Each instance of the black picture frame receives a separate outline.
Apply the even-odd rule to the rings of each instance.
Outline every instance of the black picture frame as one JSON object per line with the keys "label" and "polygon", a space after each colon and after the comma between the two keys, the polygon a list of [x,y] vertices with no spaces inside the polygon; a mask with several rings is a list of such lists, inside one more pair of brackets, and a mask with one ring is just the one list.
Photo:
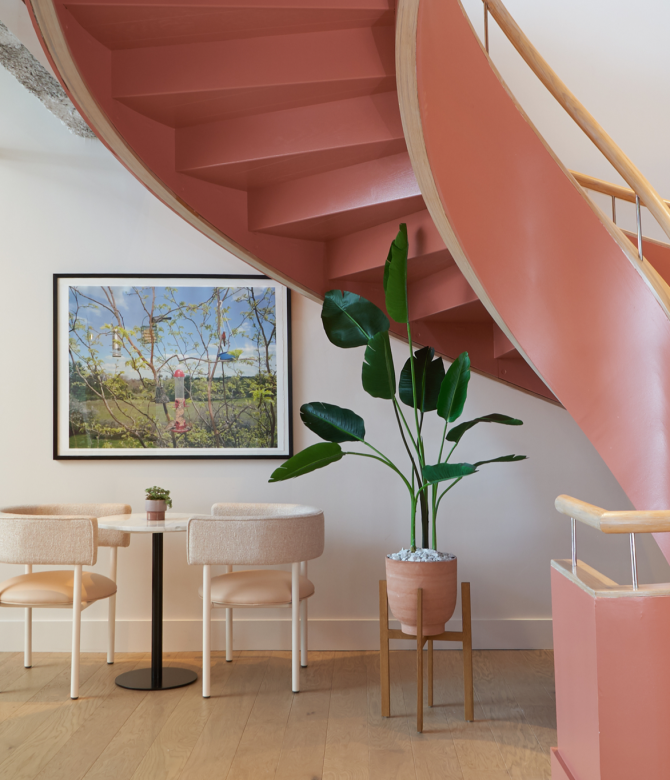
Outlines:
{"label": "black picture frame", "polygon": [[[58,273],[53,275],[53,460],[170,460],[193,459],[203,460],[220,459],[287,459],[293,455],[292,354],[291,309],[291,291],[285,286],[261,274],[184,274]],[[70,321],[69,292],[77,280],[92,282],[92,286],[103,286],[102,280],[114,281],[113,287],[133,287],[133,281],[145,281],[136,287],[159,287],[146,282],[153,280],[167,282],[167,280],[182,280],[202,283],[183,287],[198,287],[208,280],[225,282],[246,280],[268,283],[256,286],[275,289],[276,330],[276,414],[277,448],[242,447],[233,449],[229,447],[213,448],[184,447],[172,448],[139,447],[83,448],[70,446],[70,374],[69,325]],[[212,287],[248,288],[254,285],[213,284]],[[64,387],[68,388],[66,405],[64,397]],[[67,423],[63,418],[67,409]],[[152,317],[152,330],[156,319]],[[67,425],[68,435],[64,433]]]}

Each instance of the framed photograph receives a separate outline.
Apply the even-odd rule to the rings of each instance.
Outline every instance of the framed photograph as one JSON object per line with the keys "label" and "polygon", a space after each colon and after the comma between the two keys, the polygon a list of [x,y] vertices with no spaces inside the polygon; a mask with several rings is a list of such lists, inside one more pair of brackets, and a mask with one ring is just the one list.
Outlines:
{"label": "framed photograph", "polygon": [[292,455],[290,299],[288,288],[263,276],[247,276],[55,274],[54,279],[54,459],[263,458],[286,458]]}

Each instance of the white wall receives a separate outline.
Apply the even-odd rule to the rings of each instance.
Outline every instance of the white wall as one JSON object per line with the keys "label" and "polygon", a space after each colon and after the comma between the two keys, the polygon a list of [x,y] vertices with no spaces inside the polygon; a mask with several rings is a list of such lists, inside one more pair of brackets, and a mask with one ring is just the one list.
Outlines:
{"label": "white wall", "polygon": [[[51,456],[52,404],[52,273],[57,272],[159,272],[245,273],[244,264],[206,240],[144,190],[99,143],[74,137],[0,67],[0,225],[3,296],[0,308],[1,363],[5,378],[1,387],[0,505],[29,502],[124,501],[142,509],[144,486],[160,483],[172,489],[176,511],[205,512],[214,501],[295,501],[323,506],[327,520],[326,553],[309,569],[318,589],[311,606],[313,648],[371,648],[377,645],[377,581],[384,576],[384,554],[408,543],[408,505],[400,482],[380,465],[353,457],[297,481],[269,486],[267,479],[277,462],[260,461],[102,462],[54,462]],[[463,459],[519,452],[531,456],[527,462],[490,468],[460,484],[445,510],[440,530],[440,547],[459,555],[460,578],[472,581],[475,641],[479,647],[547,647],[551,644],[549,559],[569,556],[569,522],[553,510],[554,496],[564,492],[612,508],[626,508],[629,503],[598,455],[564,410],[487,378],[473,375],[466,417],[497,411],[523,418],[525,427],[481,426],[462,447]],[[327,342],[320,325],[319,306],[295,294],[293,301],[295,439],[298,450],[315,440],[296,418],[300,404],[318,399],[353,408],[365,418],[371,441],[402,463],[403,453],[388,406],[366,395],[360,387],[361,350],[338,351]],[[150,541],[135,537],[130,548],[119,552],[118,650],[149,649],[150,588]],[[166,538],[165,579],[166,646],[175,650],[199,647],[199,571],[186,566],[183,534]],[[587,529],[580,533],[580,556],[622,583],[630,581],[625,540],[606,538]],[[235,634],[239,647],[288,647],[287,615],[248,613]],[[68,612],[36,611],[35,647],[39,649],[67,649],[69,639]],[[641,581],[670,580],[668,568],[653,542],[640,540]],[[105,606],[95,605],[84,613],[83,648],[103,650]],[[21,647],[20,612],[0,609],[0,651]],[[17,567],[0,566],[0,580],[19,573]],[[405,346],[395,343],[397,362],[405,360]],[[107,551],[102,550],[97,569],[105,573]]]}
{"label": "white wall", "polygon": [[[665,0],[610,0],[563,0],[554,3],[535,0],[504,0],[506,6],[523,31],[558,75],[664,198],[670,198],[670,157],[667,152],[670,123],[670,74],[667,39],[670,22],[670,4]],[[490,20],[490,53],[494,63],[532,121],[563,162],[571,169],[624,185],[624,181],[536,78],[494,22]],[[483,0],[461,0],[483,41]],[[626,229],[635,230],[634,204],[618,203],[618,222]],[[643,209],[644,235],[661,240],[668,240],[650,215]],[[611,214],[611,200],[596,194],[595,199],[607,214]]]}

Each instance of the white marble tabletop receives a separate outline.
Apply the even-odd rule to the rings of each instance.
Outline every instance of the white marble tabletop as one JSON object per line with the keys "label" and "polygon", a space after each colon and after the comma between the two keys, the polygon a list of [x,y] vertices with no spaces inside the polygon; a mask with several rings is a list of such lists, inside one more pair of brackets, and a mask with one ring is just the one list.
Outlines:
{"label": "white marble tabletop", "polygon": [[116,515],[98,518],[98,527],[102,529],[116,530],[134,533],[164,533],[186,531],[188,521],[192,514],[166,513],[166,521],[148,521],[146,512]]}

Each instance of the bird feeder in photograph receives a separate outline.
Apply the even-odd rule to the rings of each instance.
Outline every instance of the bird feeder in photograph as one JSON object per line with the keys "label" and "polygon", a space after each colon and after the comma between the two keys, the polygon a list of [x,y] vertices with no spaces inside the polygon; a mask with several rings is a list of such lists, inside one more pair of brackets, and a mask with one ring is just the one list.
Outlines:
{"label": "bird feeder in photograph", "polygon": [[155,341],[155,332],[152,324],[148,325],[143,324],[140,329],[140,337],[143,345],[148,346],[152,345]]}
{"label": "bird feeder in photograph", "polygon": [[[237,358],[232,354],[224,349],[224,350],[218,353],[218,360],[224,362],[228,362],[233,361]],[[227,337],[225,332],[221,332],[221,344],[225,349]]]}
{"label": "bird feeder in photograph", "polygon": [[184,434],[191,430],[192,426],[186,422],[185,417],[186,402],[184,381],[185,377],[184,373],[181,369],[177,369],[174,373],[174,410],[175,418],[166,429],[176,434]]}
{"label": "bird feeder in photograph", "polygon": [[112,358],[122,358],[122,343],[121,338],[118,332],[118,328],[114,327],[112,331]]}

